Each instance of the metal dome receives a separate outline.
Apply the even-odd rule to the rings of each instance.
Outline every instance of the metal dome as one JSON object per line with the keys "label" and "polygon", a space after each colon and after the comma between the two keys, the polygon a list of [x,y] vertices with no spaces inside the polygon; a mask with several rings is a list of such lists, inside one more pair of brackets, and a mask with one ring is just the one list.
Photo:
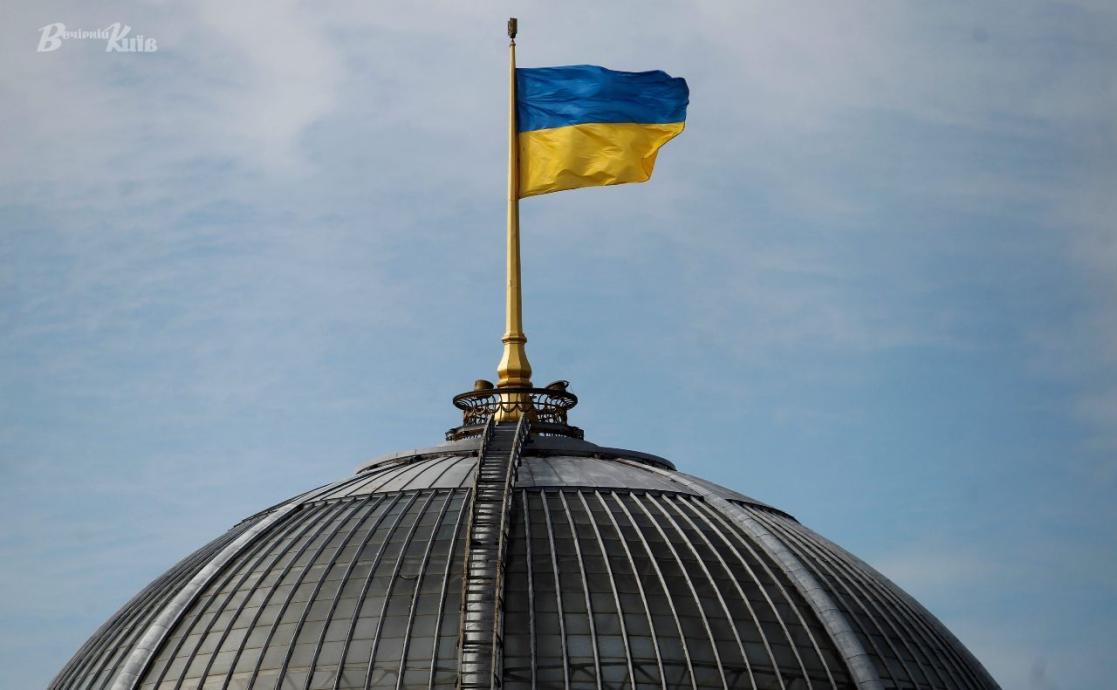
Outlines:
{"label": "metal dome", "polygon": [[833,688],[998,688],[984,668],[935,617],[878,572],[776,508],[681,472],[661,457],[587,443],[565,420],[534,416],[543,431],[532,432],[526,414],[517,425],[469,415],[445,445],[396,454],[360,467],[353,476],[289,500],[250,518],[180,562],[129,602],[87,641],[49,686],[53,690],[244,690],[250,688],[313,690],[433,688],[739,688],[791,690]]}

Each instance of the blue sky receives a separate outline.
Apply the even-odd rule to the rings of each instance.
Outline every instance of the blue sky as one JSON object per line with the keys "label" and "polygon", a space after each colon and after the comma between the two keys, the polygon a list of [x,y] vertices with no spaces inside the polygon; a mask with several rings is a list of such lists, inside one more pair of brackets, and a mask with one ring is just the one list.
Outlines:
{"label": "blue sky", "polygon": [[[479,377],[492,378],[501,350],[506,16],[521,17],[521,65],[592,63],[619,69],[661,69],[689,79],[692,95],[686,132],[663,151],[652,183],[563,193],[524,201],[525,323],[538,383],[565,377],[583,400],[573,416],[592,441],[664,454],[685,469],[777,505],[880,568],[943,619],[1008,689],[1102,688],[1117,674],[1117,270],[1117,16],[1107,2],[803,2],[435,3],[154,2],[8,2],[0,26],[0,565],[0,687],[41,688],[104,618],[177,559],[257,509],[334,478],[380,453],[434,443],[456,419],[448,399]],[[58,52],[36,53],[39,27],[98,28],[119,21],[158,41],[154,54],[106,54],[103,41],[67,41]]]}

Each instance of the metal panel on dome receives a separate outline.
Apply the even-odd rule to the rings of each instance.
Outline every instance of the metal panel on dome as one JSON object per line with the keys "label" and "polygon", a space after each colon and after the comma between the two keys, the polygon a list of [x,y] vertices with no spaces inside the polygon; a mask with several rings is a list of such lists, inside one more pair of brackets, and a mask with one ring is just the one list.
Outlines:
{"label": "metal panel on dome", "polygon": [[625,489],[694,493],[688,489],[634,463],[630,464],[611,460],[572,456],[526,456],[521,464],[517,486],[522,488],[564,486],[605,487]]}
{"label": "metal panel on dome", "polygon": [[892,687],[961,688],[981,690],[998,687],[982,666],[945,628],[937,619],[879,573],[849,553],[796,522],[745,506],[745,510],[779,536],[812,572],[838,604],[871,654],[883,680],[891,682]]}
{"label": "metal panel on dome", "polygon": [[[643,459],[620,457],[603,458],[587,455],[531,454],[532,449],[527,448],[520,467],[517,483],[518,487],[578,486],[605,487],[630,490],[675,492],[697,494],[695,490],[683,483],[671,480],[676,473],[725,498],[762,506],[766,504],[739,493],[682,473],[654,471]],[[385,492],[429,488],[464,488],[470,484],[477,465],[477,456],[456,453],[443,455],[403,456],[371,466],[362,472],[358,480],[324,495],[325,499]]]}
{"label": "metal panel on dome", "polygon": [[725,524],[701,500],[686,494],[647,494],[601,490],[520,490],[517,494],[507,582],[504,686],[509,689],[582,687],[615,688],[853,688],[852,683],[834,647],[804,600],[763,552]]}
{"label": "metal panel on dome", "polygon": [[[981,666],[933,616],[871,568],[780,512],[724,488],[634,457],[609,454],[579,440],[523,457],[513,495],[504,583],[504,627],[495,652],[500,683],[510,689],[548,688],[825,690],[871,687],[938,690],[989,690],[998,687]],[[104,690],[168,603],[208,566],[214,571],[190,603],[168,615],[160,645],[144,661],[135,690],[355,690],[457,687],[461,678],[459,649],[465,518],[478,458],[463,447],[455,452],[397,456],[370,466],[349,479],[296,498],[286,514],[261,513],[168,571],[96,633],[59,675],[50,690]],[[222,560],[222,555],[253,524],[266,525]],[[757,529],[745,529],[725,511],[740,512]],[[781,559],[795,560],[793,573]]]}
{"label": "metal panel on dome", "polygon": [[428,456],[409,460],[405,458],[376,466],[359,474],[352,483],[323,495],[323,499],[348,497],[407,490],[432,489],[461,489],[469,485],[477,460],[475,456],[457,455]]}
{"label": "metal panel on dome", "polygon": [[354,499],[326,501],[307,505],[243,553],[202,593],[178,623],[141,679],[139,687],[148,690],[188,687],[225,688],[289,687],[310,690],[429,686],[447,686],[456,676],[457,602],[460,591],[461,533],[465,491],[430,490],[389,494],[373,494]]}
{"label": "metal panel on dome", "polygon": [[126,604],[89,639],[51,683],[48,690],[102,690],[108,687],[131,650],[166,604],[176,596],[183,585],[208,564],[211,558],[255,523],[256,519],[248,519],[240,523],[225,534],[194,552],[167,571]]}
{"label": "metal panel on dome", "polygon": [[784,511],[775,508],[763,502],[707,480],[688,474],[680,472],[674,472],[672,474],[689,482],[693,482],[708,491],[722,498],[732,501],[738,501],[745,504],[764,507],[778,512],[782,514],[787,515]]}

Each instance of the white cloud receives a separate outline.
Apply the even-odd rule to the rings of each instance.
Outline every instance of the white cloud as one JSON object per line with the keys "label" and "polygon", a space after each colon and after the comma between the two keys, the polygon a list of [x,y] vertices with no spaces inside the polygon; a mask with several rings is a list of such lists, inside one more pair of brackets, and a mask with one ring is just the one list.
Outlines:
{"label": "white cloud", "polygon": [[[208,84],[220,84],[213,94],[206,94],[211,102],[206,113],[210,119],[203,134],[213,134],[224,146],[236,152],[238,159],[267,171],[296,169],[301,161],[300,138],[304,131],[330,113],[337,103],[337,90],[344,79],[345,66],[333,39],[325,33],[321,13],[295,0],[239,2],[233,5],[215,0],[198,4],[199,26],[190,36],[203,39],[207,44],[177,46],[182,50],[216,52],[223,60],[207,53]],[[214,73],[216,67],[225,67],[221,74]]]}

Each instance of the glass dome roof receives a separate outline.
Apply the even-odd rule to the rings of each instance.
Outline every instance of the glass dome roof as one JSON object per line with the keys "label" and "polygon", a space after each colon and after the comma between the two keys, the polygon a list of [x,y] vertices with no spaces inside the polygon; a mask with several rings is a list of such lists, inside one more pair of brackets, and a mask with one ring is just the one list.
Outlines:
{"label": "glass dome roof", "polygon": [[878,572],[776,508],[681,472],[665,459],[638,452],[600,447],[576,438],[531,433],[526,423],[489,424],[480,432],[440,446],[397,454],[360,467],[354,475],[254,515],[173,567],[128,603],[91,637],[49,686],[53,690],[244,690],[250,688],[322,690],[482,687],[533,688],[741,688],[795,690],[806,688],[997,688],[983,667],[935,617]]}

